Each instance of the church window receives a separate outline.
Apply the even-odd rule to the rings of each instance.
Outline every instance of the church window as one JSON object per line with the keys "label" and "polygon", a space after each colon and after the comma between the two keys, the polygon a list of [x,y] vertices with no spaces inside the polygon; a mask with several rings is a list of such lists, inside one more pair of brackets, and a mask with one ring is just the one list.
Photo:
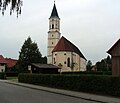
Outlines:
{"label": "church window", "polygon": [[64,64],[66,64],[66,61],[64,61]]}
{"label": "church window", "polygon": [[54,24],[52,24],[52,29],[54,29]]}
{"label": "church window", "polygon": [[57,29],[57,25],[56,23],[56,27]]}
{"label": "church window", "polygon": [[66,55],[66,53],[63,54]]}
{"label": "church window", "polygon": [[53,45],[53,42],[52,43]]}
{"label": "church window", "polygon": [[52,36],[53,38],[53,35]]}
{"label": "church window", "polygon": [[54,65],[56,62],[55,61],[55,57],[53,61],[54,61]]}
{"label": "church window", "polygon": [[70,67],[70,58],[67,58],[67,66]]}

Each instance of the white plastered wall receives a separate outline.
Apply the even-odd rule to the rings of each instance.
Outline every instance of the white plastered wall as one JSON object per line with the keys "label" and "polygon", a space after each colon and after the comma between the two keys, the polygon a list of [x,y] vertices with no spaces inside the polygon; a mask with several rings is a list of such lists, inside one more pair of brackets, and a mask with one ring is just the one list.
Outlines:
{"label": "white plastered wall", "polygon": [[2,67],[0,63],[0,73],[1,72],[5,72],[5,65],[2,65]]}
{"label": "white plastered wall", "polygon": [[80,71],[86,71],[86,60],[82,58],[80,58],[80,65],[81,63],[80,68],[81,68]]}
{"label": "white plastered wall", "polygon": [[[61,72],[64,72],[71,71],[69,72],[74,71],[85,71],[86,69],[86,60],[82,59],[77,53],[73,52],[70,52],[63,51],[59,52],[53,52],[53,55],[52,62],[54,65],[59,66],[59,64],[63,65],[61,67],[61,69],[62,67]],[[70,58],[70,67],[67,66],[67,59]],[[71,64],[74,63],[74,67],[72,71],[71,67]]]}

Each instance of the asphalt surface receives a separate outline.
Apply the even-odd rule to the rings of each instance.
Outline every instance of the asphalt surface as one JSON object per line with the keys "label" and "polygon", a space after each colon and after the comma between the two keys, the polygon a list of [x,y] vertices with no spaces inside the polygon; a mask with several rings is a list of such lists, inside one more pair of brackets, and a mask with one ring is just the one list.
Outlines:
{"label": "asphalt surface", "polygon": [[5,81],[0,81],[0,103],[99,103],[94,101],[82,99],[77,97],[68,96],[61,93],[60,95],[60,93],[56,93],[42,90],[33,88],[32,87],[30,88],[31,87],[17,85],[17,83],[15,84],[11,82],[12,83]]}
{"label": "asphalt surface", "polygon": [[[46,87],[35,85],[23,83],[18,83],[18,80],[14,79],[16,80],[0,80],[0,84],[2,82],[7,85],[7,84],[11,84],[16,86],[23,87],[30,89],[36,90],[39,91],[43,91],[45,92],[54,94],[68,97],[71,97],[75,99],[76,98],[78,100],[77,103],[85,103],[83,102],[88,103],[95,103],[99,102],[100,103],[120,103],[120,98],[113,97],[107,96],[98,95],[86,93],[80,92],[71,91],[59,89],[52,88]],[[71,100],[70,102],[68,101],[70,103],[74,102]],[[63,103],[65,102],[63,101],[59,101]],[[51,102],[56,103],[56,102],[51,101]],[[50,100],[48,99],[49,102]],[[47,103],[47,101],[45,102],[46,103]],[[58,100],[57,102],[59,103]],[[33,102],[36,103],[38,102]],[[70,100],[69,98],[68,100]],[[14,103],[13,101],[12,103]],[[24,103],[23,101],[22,103]],[[27,103],[26,101],[25,103]],[[76,103],[75,101],[74,103]],[[1,100],[0,102],[1,103]]]}

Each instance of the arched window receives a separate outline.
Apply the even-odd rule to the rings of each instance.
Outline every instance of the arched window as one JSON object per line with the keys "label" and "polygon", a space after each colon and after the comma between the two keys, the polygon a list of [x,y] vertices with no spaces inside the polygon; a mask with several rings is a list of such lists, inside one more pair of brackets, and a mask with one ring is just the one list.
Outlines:
{"label": "arched window", "polygon": [[52,24],[52,29],[54,29],[54,24]]}
{"label": "arched window", "polygon": [[54,59],[54,65],[56,62],[54,57]]}
{"label": "arched window", "polygon": [[70,58],[67,58],[67,66],[70,67]]}
{"label": "arched window", "polygon": [[56,25],[56,30],[58,27],[56,23]]}

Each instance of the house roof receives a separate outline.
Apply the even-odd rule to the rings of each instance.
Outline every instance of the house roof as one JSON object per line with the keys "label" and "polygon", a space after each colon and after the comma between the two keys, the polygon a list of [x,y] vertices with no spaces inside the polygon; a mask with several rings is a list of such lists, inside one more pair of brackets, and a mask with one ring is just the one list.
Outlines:
{"label": "house roof", "polygon": [[111,52],[119,43],[120,45],[120,37],[117,42],[106,52],[110,54],[111,54]]}
{"label": "house roof", "polygon": [[0,56],[0,63],[2,63],[6,64],[7,62],[1,54]]}
{"label": "house roof", "polygon": [[64,37],[62,36],[61,38],[55,47],[52,52],[66,51],[73,52],[77,53],[78,55],[86,60],[86,59],[79,49],[72,43]]}
{"label": "house roof", "polygon": [[47,69],[61,69],[59,67],[52,64],[45,64],[35,63],[30,64],[38,68]]}
{"label": "house roof", "polygon": [[7,67],[10,68],[14,67],[16,65],[17,61],[16,59],[6,58],[5,59],[7,63]]}
{"label": "house roof", "polygon": [[58,17],[59,19],[58,13],[56,7],[56,5],[54,4],[52,12],[50,18],[54,17]]}

